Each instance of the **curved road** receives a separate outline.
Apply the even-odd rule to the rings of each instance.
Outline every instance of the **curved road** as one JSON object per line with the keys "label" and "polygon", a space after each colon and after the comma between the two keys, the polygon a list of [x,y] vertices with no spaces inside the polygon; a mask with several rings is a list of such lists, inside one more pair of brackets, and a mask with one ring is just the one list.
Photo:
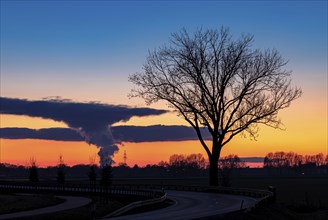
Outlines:
{"label": "curved road", "polygon": [[250,197],[230,195],[225,194],[207,193],[195,192],[173,191],[167,191],[167,198],[175,201],[175,204],[169,207],[157,210],[133,215],[129,215],[117,217],[108,218],[108,220],[124,220],[128,219],[139,220],[152,220],[154,219],[159,220],[163,219],[164,220],[170,219],[171,220],[182,220],[193,219],[217,215],[239,210],[240,210],[241,206],[242,200],[244,201],[242,208],[249,208],[255,205],[256,199]]}
{"label": "curved road", "polygon": [[51,213],[55,212],[62,211],[79,207],[89,204],[91,201],[91,199],[83,197],[61,196],[56,196],[59,198],[66,200],[66,201],[57,205],[38,209],[35,209],[28,211],[17,212],[13,213],[0,215],[0,219],[9,219],[22,217],[33,216],[43,214]]}

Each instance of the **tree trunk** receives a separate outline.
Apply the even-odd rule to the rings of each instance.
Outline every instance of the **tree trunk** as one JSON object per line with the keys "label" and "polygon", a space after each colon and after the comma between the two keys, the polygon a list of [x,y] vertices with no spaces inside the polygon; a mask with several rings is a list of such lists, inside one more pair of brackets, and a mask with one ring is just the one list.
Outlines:
{"label": "tree trunk", "polygon": [[210,167],[209,180],[209,185],[212,186],[218,186],[218,156],[216,155],[212,155],[209,159],[210,163]]}
{"label": "tree trunk", "polygon": [[218,163],[221,150],[222,146],[222,141],[221,141],[217,139],[218,135],[218,130],[215,130],[214,133],[212,143],[212,154],[208,155],[209,157],[210,166],[209,181],[209,185],[212,186],[217,186],[219,185],[218,178]]}

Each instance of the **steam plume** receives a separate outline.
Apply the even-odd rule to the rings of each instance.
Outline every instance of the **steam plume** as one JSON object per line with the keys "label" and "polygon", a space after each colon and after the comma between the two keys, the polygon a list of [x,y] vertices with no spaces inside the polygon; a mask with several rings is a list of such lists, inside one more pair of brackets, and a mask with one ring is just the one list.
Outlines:
{"label": "steam plume", "polygon": [[111,163],[111,157],[118,149],[117,143],[115,142],[110,130],[110,125],[120,121],[127,121],[133,116],[146,116],[162,114],[168,112],[165,110],[159,110],[148,108],[133,108],[121,105],[114,105],[95,103],[96,102],[83,103],[73,102],[69,100],[55,99],[34,101],[19,99],[0,97],[0,113],[3,114],[24,115],[32,117],[41,117],[47,119],[51,119],[55,121],[60,121],[66,123],[69,127],[77,130],[85,139],[87,143],[96,145],[99,149],[100,162],[102,166],[106,163]]}

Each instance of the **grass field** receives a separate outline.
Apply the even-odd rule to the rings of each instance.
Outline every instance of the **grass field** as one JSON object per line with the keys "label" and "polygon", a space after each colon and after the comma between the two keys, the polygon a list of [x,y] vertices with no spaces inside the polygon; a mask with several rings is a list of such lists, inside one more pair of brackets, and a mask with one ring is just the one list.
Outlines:
{"label": "grass field", "polygon": [[[45,220],[43,219],[52,220],[72,220],[76,219],[81,220],[88,220],[92,219],[93,213],[93,206],[90,204],[85,206],[77,208],[49,214],[45,214],[41,215],[18,218],[21,220]],[[118,208],[122,207],[122,204],[114,200],[112,200],[107,203],[106,203],[100,198],[93,198],[95,202],[96,200],[97,205],[96,214],[95,212],[97,219],[98,219],[112,211]],[[27,204],[26,202],[25,205]]]}
{"label": "grass field", "polygon": [[15,212],[24,211],[32,209],[45,207],[55,205],[60,203],[64,201],[63,200],[55,197],[52,195],[28,195],[4,194],[0,194],[0,214],[3,214]]}
{"label": "grass field", "polygon": [[269,185],[276,187],[277,193],[277,202],[287,205],[300,206],[312,206],[324,208],[328,208],[328,178],[243,178],[241,179],[236,179],[232,180],[235,187],[241,187],[263,189],[267,189]]}
{"label": "grass field", "polygon": [[[91,199],[96,204],[96,208],[95,213],[93,204],[89,204],[85,206],[77,208],[54,213],[35,216],[33,216],[18,218],[21,220],[45,220],[43,219],[52,220],[71,220],[75,219],[82,220],[88,220],[93,219],[93,214],[98,219],[126,205],[136,201],[145,199],[141,197],[119,197],[111,198],[108,200],[103,197],[99,196],[92,196]],[[46,195],[40,194],[36,195],[12,194],[0,194],[0,215],[10,213],[35,209],[55,205],[64,201],[59,199],[52,195]]]}

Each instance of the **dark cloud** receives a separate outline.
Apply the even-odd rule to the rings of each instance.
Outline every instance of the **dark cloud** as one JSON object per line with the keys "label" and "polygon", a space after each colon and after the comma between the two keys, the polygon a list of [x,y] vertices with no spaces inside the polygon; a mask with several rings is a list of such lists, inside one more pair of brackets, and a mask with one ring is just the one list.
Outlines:
{"label": "dark cloud", "polygon": [[[194,140],[198,140],[195,130],[191,127],[183,126],[173,126],[157,125],[152,126],[120,126],[112,127],[112,131],[113,135],[117,140],[127,142],[144,142],[165,141],[177,141]],[[203,128],[201,132],[205,138],[203,139],[212,139],[207,129]]]}
{"label": "dark cloud", "polygon": [[80,133],[73,129],[67,128],[53,128],[41,129],[35,130],[37,129],[19,128],[0,128],[0,138],[9,139],[40,139],[45,140],[66,141],[84,141],[84,139],[80,134]]}
{"label": "dark cloud", "polygon": [[[143,142],[166,141],[177,141],[194,140],[198,140],[197,136],[193,128],[185,126],[173,126],[155,125],[153,126],[116,126],[111,128],[113,136],[115,137],[115,142]],[[84,141],[84,139],[80,133],[73,129],[67,128],[55,128],[41,129],[37,130],[24,128],[0,128],[0,138],[11,139],[43,139],[61,141]],[[206,129],[202,129],[203,136],[208,140],[211,138]]]}
{"label": "dark cloud", "polygon": [[148,108],[133,108],[121,105],[112,105],[97,103],[81,103],[65,101],[59,99],[55,99],[38,101],[30,101],[21,99],[1,98],[0,99],[0,113],[4,114],[25,115],[33,117],[39,117],[65,122],[69,127],[76,128],[81,128],[86,132],[91,132],[101,130],[107,128],[107,126],[120,121],[127,121],[133,116],[146,116],[163,114],[168,111]]}
{"label": "dark cloud", "polygon": [[129,119],[134,116],[146,116],[163,114],[168,111],[148,108],[133,108],[121,105],[111,105],[92,102],[84,103],[73,102],[69,100],[63,100],[56,97],[56,99],[49,99],[38,101],[33,101],[18,99],[0,97],[0,113],[3,114],[24,115],[34,117],[39,117],[64,122],[71,128],[76,129],[84,138],[87,143],[96,145],[100,148],[99,153],[102,165],[112,158],[110,158],[118,149],[112,136],[110,126],[111,125],[117,122],[130,120]]}

